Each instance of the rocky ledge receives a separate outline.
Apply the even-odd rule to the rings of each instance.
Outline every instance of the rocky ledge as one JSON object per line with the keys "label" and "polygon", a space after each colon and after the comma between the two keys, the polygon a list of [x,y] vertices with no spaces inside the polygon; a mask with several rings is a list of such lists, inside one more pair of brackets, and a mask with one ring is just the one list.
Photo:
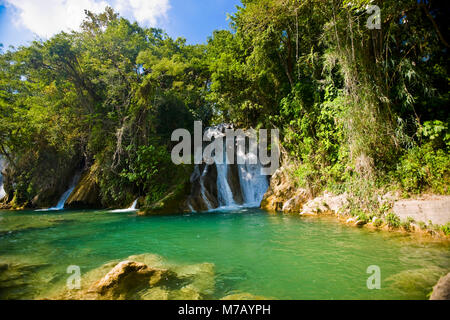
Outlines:
{"label": "rocky ledge", "polygon": [[[385,216],[368,212],[364,218],[358,216],[352,217],[350,214],[350,198],[347,193],[336,195],[326,192],[319,196],[314,197],[305,189],[297,188],[289,175],[293,167],[285,166],[278,169],[272,177],[268,191],[265,194],[261,203],[261,208],[268,211],[304,215],[317,215],[329,214],[338,216],[345,223],[357,226],[370,225],[379,228],[391,229],[392,225],[387,220]],[[440,234],[431,229],[436,227],[448,225],[450,222],[450,196],[425,196],[415,199],[401,199],[398,194],[388,193],[378,199],[379,205],[386,208],[386,213],[393,213],[394,219],[398,219],[398,226],[403,225],[409,231],[415,231],[425,230],[429,233],[436,234]],[[366,217],[371,217],[370,221]]]}

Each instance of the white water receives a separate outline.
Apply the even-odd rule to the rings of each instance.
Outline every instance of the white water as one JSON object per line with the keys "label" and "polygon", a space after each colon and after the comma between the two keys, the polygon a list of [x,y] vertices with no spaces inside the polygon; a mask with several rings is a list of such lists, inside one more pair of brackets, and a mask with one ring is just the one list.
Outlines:
{"label": "white water", "polygon": [[60,198],[56,206],[46,209],[40,209],[35,211],[57,211],[64,210],[64,206],[67,200],[68,199],[75,188],[78,182],[80,175],[78,174],[76,174],[72,181],[72,183],[69,189],[64,192]]}
{"label": "white water", "polygon": [[111,212],[119,213],[122,212],[133,212],[138,210],[136,209],[137,205],[138,199],[136,199],[129,208],[124,209],[120,209],[112,210]]}
{"label": "white water", "polygon": [[[243,197],[243,204],[239,205],[234,200],[232,191],[228,179],[229,164],[225,145],[224,146],[224,159],[223,164],[216,164],[217,172],[217,187],[219,208],[213,208],[204,193],[204,188],[202,180],[203,176],[207,173],[206,167],[200,178],[201,195],[207,206],[209,211],[216,210],[223,210],[240,208],[245,207],[259,207],[262,199],[269,186],[267,176],[261,175],[261,165],[257,158],[257,154],[249,152],[240,156],[245,160],[245,164],[238,164],[238,173],[240,186]],[[207,134],[211,136],[223,136],[223,126],[216,127],[207,129]],[[195,170],[199,170],[197,165]],[[237,151],[235,146],[235,153]]]}
{"label": "white water", "polygon": [[259,207],[263,197],[269,186],[267,177],[260,174],[261,170],[261,164],[249,164],[247,163],[242,165],[238,165],[238,171],[240,184],[245,206],[248,207]]}
{"label": "white water", "polygon": [[3,186],[3,177],[1,172],[2,172],[4,166],[4,162],[1,156],[0,159],[0,200],[2,200],[6,195],[6,193]]}

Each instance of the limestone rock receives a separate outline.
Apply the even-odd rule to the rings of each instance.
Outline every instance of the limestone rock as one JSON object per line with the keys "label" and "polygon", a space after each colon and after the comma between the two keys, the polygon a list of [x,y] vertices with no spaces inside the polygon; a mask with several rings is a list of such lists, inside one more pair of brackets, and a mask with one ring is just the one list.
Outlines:
{"label": "limestone rock", "polygon": [[281,210],[285,213],[298,213],[302,211],[302,209],[303,205],[307,202],[309,197],[307,191],[303,189],[298,189],[294,196],[285,202]]}
{"label": "limestone rock", "polygon": [[433,291],[431,295],[430,300],[450,300],[450,273],[449,273],[445,276],[441,277],[437,284],[433,287]]}
{"label": "limestone rock", "polygon": [[407,220],[409,217],[414,219],[416,221],[421,221],[427,223],[430,221],[434,224],[440,225],[444,225],[450,221],[450,196],[435,196],[423,199],[409,199],[396,201],[393,207],[393,212],[403,221]]}
{"label": "limestone rock", "polygon": [[306,203],[303,207],[303,209],[300,214],[303,215],[313,215],[323,213],[331,213],[336,214],[340,213],[344,208],[348,202],[346,194],[336,196],[328,193],[325,193],[324,195],[311,200]]}
{"label": "limestone rock", "polygon": [[268,191],[265,194],[262,200],[261,204],[261,208],[265,210],[272,211],[282,211],[285,202],[297,195],[296,194],[297,190],[295,186],[289,177],[289,173],[290,167],[281,167],[272,175]]}

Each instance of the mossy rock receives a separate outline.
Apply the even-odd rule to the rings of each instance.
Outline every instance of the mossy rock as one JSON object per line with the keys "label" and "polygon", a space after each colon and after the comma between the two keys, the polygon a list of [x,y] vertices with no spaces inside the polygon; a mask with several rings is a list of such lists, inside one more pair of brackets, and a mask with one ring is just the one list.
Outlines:
{"label": "mossy rock", "polygon": [[147,206],[142,207],[138,214],[141,215],[160,215],[177,214],[187,212],[186,200],[190,193],[190,181],[184,181],[184,182],[171,188],[169,192],[165,197],[153,204],[147,207]]}
{"label": "mossy rock", "polygon": [[66,202],[65,207],[71,209],[94,208],[101,208],[102,206],[100,198],[100,189],[97,180],[97,166],[94,164],[88,171],[84,172],[79,182],[70,196]]}

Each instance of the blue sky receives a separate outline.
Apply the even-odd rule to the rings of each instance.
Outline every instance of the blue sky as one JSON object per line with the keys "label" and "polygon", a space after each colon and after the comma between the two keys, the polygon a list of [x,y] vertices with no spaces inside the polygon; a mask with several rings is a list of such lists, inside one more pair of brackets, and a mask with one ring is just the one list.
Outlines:
{"label": "blue sky", "polygon": [[236,6],[240,4],[240,0],[0,0],[0,41],[5,49],[10,45],[17,46],[26,44],[35,39],[45,39],[60,31],[77,28],[83,17],[83,9],[87,8],[94,12],[99,11],[109,4],[127,18],[133,21],[137,21],[142,25],[163,28],[172,38],[185,37],[190,44],[204,43],[215,29],[229,29],[229,24],[226,13],[236,13]]}

